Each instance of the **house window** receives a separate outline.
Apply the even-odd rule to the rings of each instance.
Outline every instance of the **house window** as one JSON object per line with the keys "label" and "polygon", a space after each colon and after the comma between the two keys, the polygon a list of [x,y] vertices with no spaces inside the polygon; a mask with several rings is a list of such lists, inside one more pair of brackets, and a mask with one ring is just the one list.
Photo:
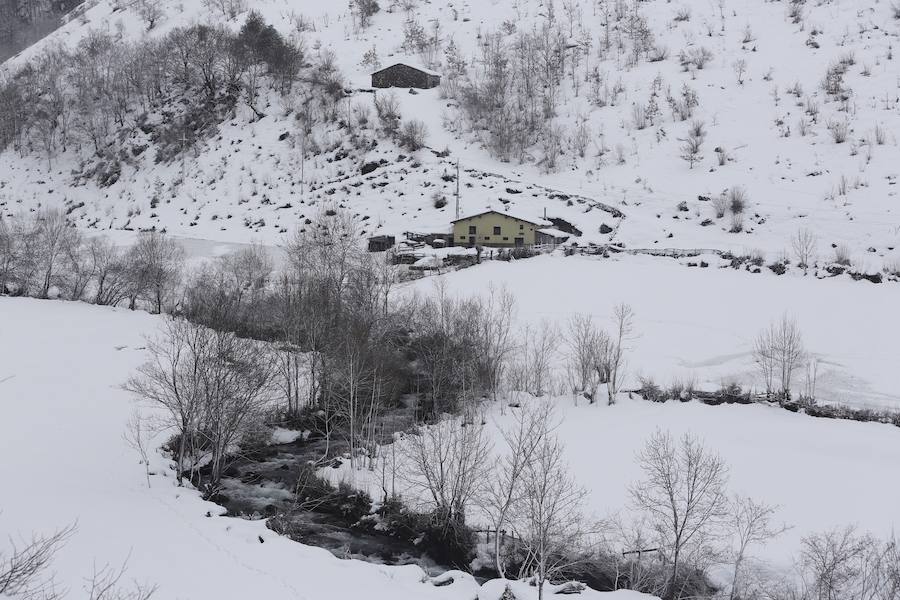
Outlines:
{"label": "house window", "polygon": [[503,237],[503,241],[507,241],[510,239],[507,237]]}
{"label": "house window", "polygon": [[460,235],[459,238],[461,240],[465,240],[466,238],[466,236],[464,235]]}
{"label": "house window", "polygon": [[476,234],[476,226],[472,225],[470,225],[468,229],[469,229],[469,234],[472,235]]}
{"label": "house window", "polygon": [[489,241],[491,239],[490,236],[484,236],[484,240],[487,241]]}
{"label": "house window", "polygon": [[493,234],[496,235],[500,235],[501,233],[501,227],[499,226],[494,226],[493,229]]}
{"label": "house window", "polygon": [[524,225],[520,223],[519,226],[519,230],[523,230],[524,229]]}

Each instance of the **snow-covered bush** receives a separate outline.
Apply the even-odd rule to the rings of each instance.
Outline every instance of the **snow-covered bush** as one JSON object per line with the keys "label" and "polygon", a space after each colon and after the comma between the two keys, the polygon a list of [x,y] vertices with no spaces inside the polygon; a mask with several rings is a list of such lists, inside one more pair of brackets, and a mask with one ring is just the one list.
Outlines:
{"label": "snow-covered bush", "polygon": [[401,145],[414,152],[424,147],[427,139],[427,128],[423,122],[419,120],[414,119],[404,123],[399,132],[399,141]]}

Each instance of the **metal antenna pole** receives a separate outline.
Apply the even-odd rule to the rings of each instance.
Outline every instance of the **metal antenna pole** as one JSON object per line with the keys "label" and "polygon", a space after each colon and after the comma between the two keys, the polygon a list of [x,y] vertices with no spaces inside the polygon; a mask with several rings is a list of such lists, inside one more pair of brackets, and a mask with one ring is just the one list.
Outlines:
{"label": "metal antenna pole", "polygon": [[455,218],[458,219],[460,218],[460,178],[459,163],[459,159],[457,159],[456,166],[456,190],[455,195],[456,199],[455,206]]}

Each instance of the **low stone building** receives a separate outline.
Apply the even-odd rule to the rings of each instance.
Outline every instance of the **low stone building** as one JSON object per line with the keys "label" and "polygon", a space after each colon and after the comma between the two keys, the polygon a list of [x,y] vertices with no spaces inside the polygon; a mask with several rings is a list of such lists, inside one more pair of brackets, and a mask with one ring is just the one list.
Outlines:
{"label": "low stone building", "polygon": [[397,63],[381,69],[371,74],[372,87],[379,88],[391,88],[389,87],[428,89],[438,86],[441,80],[441,75],[435,71],[402,63]]}

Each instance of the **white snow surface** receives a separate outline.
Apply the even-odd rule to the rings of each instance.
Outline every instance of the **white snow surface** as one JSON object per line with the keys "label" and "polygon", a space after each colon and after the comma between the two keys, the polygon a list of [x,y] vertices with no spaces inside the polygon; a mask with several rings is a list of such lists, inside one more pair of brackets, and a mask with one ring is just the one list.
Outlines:
{"label": "white snow surface", "polygon": [[[451,584],[436,587],[418,566],[391,567],[335,558],[329,551],[292,542],[265,528],[265,523],[219,516],[223,509],[201,499],[196,490],[176,486],[170,462],[156,449],[166,435],[155,437],[151,454],[151,486],[148,490],[140,459],[121,437],[136,403],[120,386],[145,358],[144,335],[155,333],[161,318],[144,313],[74,303],[0,297],[0,554],[9,551],[11,544],[75,524],[76,531],[51,563],[57,584],[78,599],[93,568],[108,565],[115,569],[127,562],[126,579],[159,586],[153,600],[183,600],[265,598],[272,600],[368,599],[401,600],[497,600],[490,587],[480,593],[478,584],[466,573],[450,572]],[[649,598],[627,592],[603,596],[616,600]]]}
{"label": "white snow surface", "polygon": [[[623,302],[634,308],[634,335],[628,346],[626,387],[639,387],[638,377],[644,375],[661,385],[694,379],[701,388],[712,391],[731,380],[758,391],[764,388],[753,361],[753,342],[759,332],[785,313],[799,322],[807,350],[818,359],[817,399],[870,408],[900,408],[900,392],[897,387],[896,365],[900,364],[900,318],[895,307],[900,306],[900,289],[892,285],[877,285],[845,278],[825,279],[797,275],[777,276],[765,270],[759,274],[719,267],[713,262],[706,268],[689,268],[674,260],[642,256],[619,256],[607,259],[591,257],[551,255],[510,262],[492,262],[440,276],[450,292],[459,295],[482,294],[490,284],[508,289],[515,296],[520,324],[551,320],[564,329],[572,314],[591,315],[599,326],[611,329],[614,306]],[[437,280],[425,278],[406,288],[407,292],[430,294]],[[794,383],[800,391],[806,373],[796,373]]]}

